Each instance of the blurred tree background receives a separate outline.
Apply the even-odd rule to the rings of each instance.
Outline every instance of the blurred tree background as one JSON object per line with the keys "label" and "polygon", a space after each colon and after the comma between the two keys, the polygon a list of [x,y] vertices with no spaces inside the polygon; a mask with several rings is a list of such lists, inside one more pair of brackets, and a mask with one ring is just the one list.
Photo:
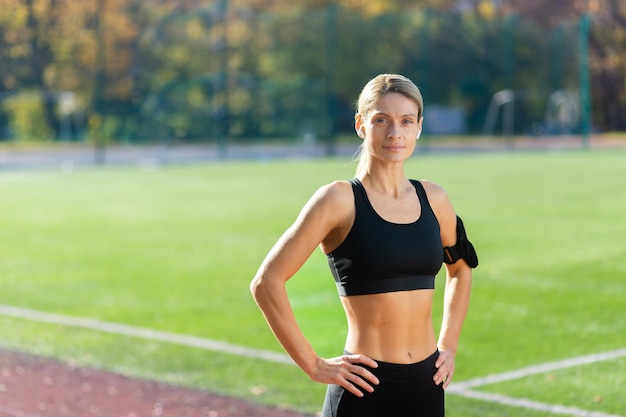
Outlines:
{"label": "blurred tree background", "polygon": [[[330,138],[352,129],[355,96],[366,81],[380,72],[399,72],[413,79],[423,91],[428,109],[445,120],[429,124],[444,131],[453,118],[460,133],[484,132],[490,107],[497,92],[508,89],[517,93],[514,130],[525,134],[563,133],[563,125],[551,125],[550,109],[557,113],[564,100],[571,104],[564,108],[575,123],[565,126],[568,133],[580,132],[581,94],[585,88],[584,72],[588,67],[594,128],[605,130],[626,130],[626,8],[624,0],[364,0],[284,0],[0,0],[0,140],[43,140],[150,143],[221,143],[225,140],[244,143],[258,138],[289,139],[304,137]],[[589,36],[585,34],[585,22],[589,22]]]}

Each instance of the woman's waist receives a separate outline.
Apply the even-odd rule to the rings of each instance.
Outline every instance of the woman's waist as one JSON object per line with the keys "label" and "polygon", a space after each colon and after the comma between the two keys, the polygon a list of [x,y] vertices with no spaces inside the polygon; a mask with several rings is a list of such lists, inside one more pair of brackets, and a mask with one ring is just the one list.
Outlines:
{"label": "woman's waist", "polygon": [[409,364],[421,361],[427,358],[437,350],[436,341],[432,327],[423,329],[377,329],[377,331],[357,332],[349,331],[346,342],[345,349],[352,352],[365,355],[375,360],[385,362],[400,364]]}

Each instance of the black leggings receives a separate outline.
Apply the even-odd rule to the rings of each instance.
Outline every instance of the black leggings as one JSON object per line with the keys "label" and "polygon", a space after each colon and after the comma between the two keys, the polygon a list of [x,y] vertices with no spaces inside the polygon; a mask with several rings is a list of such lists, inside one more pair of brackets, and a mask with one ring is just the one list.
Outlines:
{"label": "black leggings", "polygon": [[364,366],[372,372],[380,381],[379,385],[374,386],[374,393],[364,392],[364,397],[357,397],[338,385],[328,385],[321,417],[444,417],[444,391],[441,385],[434,385],[433,376],[436,371],[435,362],[439,355],[438,351],[424,360],[413,364],[397,364],[377,361],[379,367],[374,369]]}

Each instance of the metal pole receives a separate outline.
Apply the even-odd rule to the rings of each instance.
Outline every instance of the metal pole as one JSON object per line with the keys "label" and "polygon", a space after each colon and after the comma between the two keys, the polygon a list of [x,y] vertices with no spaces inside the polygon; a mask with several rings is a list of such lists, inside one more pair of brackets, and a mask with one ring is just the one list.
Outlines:
{"label": "metal pole", "polygon": [[229,119],[230,115],[230,109],[229,102],[230,98],[229,53],[228,22],[229,4],[229,0],[221,0],[220,9],[222,19],[221,23],[222,27],[222,53],[221,66],[222,88],[222,101],[218,116],[219,120],[218,152],[221,158],[227,157],[227,142],[229,133],[230,125]]}
{"label": "metal pole", "polygon": [[503,107],[503,133],[506,146],[510,150],[514,148],[514,90],[514,82],[513,77],[515,69],[515,28],[517,21],[517,17],[514,13],[506,18],[505,35],[504,39],[505,43],[505,88],[512,91],[513,99]]}
{"label": "metal pole", "polygon": [[[421,47],[423,54],[425,64],[422,66],[420,88],[425,108],[428,108],[428,104],[430,99],[431,79],[431,72],[432,36],[432,27],[431,22],[436,16],[431,8],[427,8],[424,12],[424,17],[421,28]],[[430,151],[430,147],[431,143],[429,135],[421,135],[421,140],[417,142],[419,145],[421,141],[421,149],[426,152]]]}
{"label": "metal pole", "polygon": [[515,28],[517,21],[517,15],[511,14],[506,19],[505,23],[504,46],[505,50],[504,51],[505,57],[504,61],[505,85],[505,89],[514,90],[513,76],[515,68]]}
{"label": "metal pole", "polygon": [[96,34],[97,50],[95,74],[94,97],[94,108],[97,120],[92,129],[95,129],[95,163],[98,165],[104,165],[106,161],[106,144],[107,138],[103,128],[104,120],[104,91],[106,79],[106,54],[105,29],[104,24],[106,8],[106,0],[98,0],[97,7],[96,25],[95,30]]}
{"label": "metal pole", "polygon": [[333,3],[328,6],[326,25],[326,55],[327,66],[326,75],[326,82],[328,130],[328,135],[326,152],[327,156],[333,156],[336,154],[335,131],[335,112],[336,110],[334,94],[335,74],[335,65],[336,43],[337,39],[336,32],[336,25],[337,5]]}
{"label": "metal pole", "polygon": [[581,108],[581,127],[582,145],[586,150],[589,146],[589,142],[591,130],[592,120],[591,93],[591,89],[589,69],[589,48],[590,18],[588,14],[583,14],[580,19],[579,32],[579,61]]}

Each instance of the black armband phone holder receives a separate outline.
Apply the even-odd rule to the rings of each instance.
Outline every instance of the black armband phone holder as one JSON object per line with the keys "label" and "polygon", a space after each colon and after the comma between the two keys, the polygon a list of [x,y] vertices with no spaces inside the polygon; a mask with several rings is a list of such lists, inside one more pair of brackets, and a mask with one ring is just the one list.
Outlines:
{"label": "black armband phone holder", "polygon": [[447,264],[451,264],[455,263],[462,258],[472,268],[476,268],[478,265],[478,259],[477,254],[471,242],[468,240],[464,226],[461,218],[457,216],[457,223],[456,228],[457,240],[455,245],[450,247],[443,247],[444,262]]}

